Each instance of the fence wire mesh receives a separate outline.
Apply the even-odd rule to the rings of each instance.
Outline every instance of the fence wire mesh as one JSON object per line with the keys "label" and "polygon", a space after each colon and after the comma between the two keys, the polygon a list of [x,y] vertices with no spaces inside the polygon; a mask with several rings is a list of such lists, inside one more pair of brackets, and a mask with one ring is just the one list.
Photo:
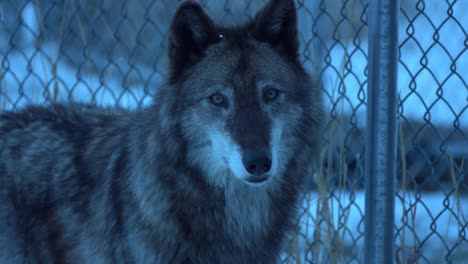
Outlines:
{"label": "fence wire mesh", "polygon": [[[401,2],[399,29],[399,67],[398,71],[399,107],[398,181],[395,210],[396,222],[387,224],[395,226],[395,262],[400,263],[461,263],[468,258],[468,195],[468,79],[468,17],[464,13],[468,8],[468,0],[450,1],[409,0]],[[135,108],[147,105],[164,80],[167,63],[165,52],[167,31],[171,15],[179,1],[151,0],[130,1],[120,0],[64,0],[60,1],[30,0],[0,0],[0,109],[20,108],[26,104],[73,100]],[[305,198],[300,211],[300,218],[287,243],[282,257],[283,263],[362,263],[364,255],[364,214],[363,169],[367,76],[367,1],[353,0],[297,0],[302,59],[306,68],[312,73],[319,75],[323,89],[323,101],[328,113],[324,136],[324,146],[311,192]],[[252,16],[266,1],[260,0],[222,1],[200,0],[214,20],[225,24],[239,23]]]}

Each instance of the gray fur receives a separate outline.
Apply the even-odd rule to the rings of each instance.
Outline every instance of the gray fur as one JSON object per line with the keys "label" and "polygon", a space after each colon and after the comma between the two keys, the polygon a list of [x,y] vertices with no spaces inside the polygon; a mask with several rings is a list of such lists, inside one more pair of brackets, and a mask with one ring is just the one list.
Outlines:
{"label": "gray fur", "polygon": [[[183,2],[175,13],[171,27],[169,58],[171,63],[167,86],[162,88],[151,107],[134,112],[79,104],[39,106],[30,106],[22,110],[0,114],[0,247],[0,262],[5,263],[273,263],[277,261],[286,232],[295,214],[295,206],[311,172],[310,168],[319,151],[320,126],[322,115],[319,92],[297,58],[297,39],[295,9],[292,0],[272,0],[250,23],[234,28],[224,28],[214,25],[197,4],[189,1]],[[245,158],[247,153],[265,149],[271,159],[271,169],[265,173],[265,180],[258,183],[246,182],[252,175],[247,169]],[[216,107],[209,98],[214,93],[223,94],[226,104]],[[281,91],[273,101],[265,100],[265,91],[271,87]]]}

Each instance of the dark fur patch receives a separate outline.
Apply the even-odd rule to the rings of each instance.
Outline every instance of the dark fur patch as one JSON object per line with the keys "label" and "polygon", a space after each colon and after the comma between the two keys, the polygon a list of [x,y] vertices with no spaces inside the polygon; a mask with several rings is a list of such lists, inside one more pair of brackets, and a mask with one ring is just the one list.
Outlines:
{"label": "dark fur patch", "polygon": [[125,199],[123,196],[124,188],[122,188],[122,181],[126,179],[126,173],[128,173],[129,155],[128,150],[125,144],[125,139],[120,143],[124,146],[120,153],[118,158],[115,160],[111,183],[111,199],[113,215],[111,222],[114,222],[112,229],[112,233],[114,237],[113,243],[115,244],[113,253],[114,263],[122,262],[126,263],[133,263],[134,261],[128,247],[127,232],[125,221],[125,211],[124,204],[126,204]]}
{"label": "dark fur patch", "polygon": [[214,24],[211,20],[205,13],[199,4],[194,1],[184,1],[177,9],[172,20],[169,40],[170,74],[169,80],[175,81],[183,72],[187,66],[194,65],[202,56],[206,48],[210,45],[219,41]]}
{"label": "dark fur patch", "polygon": [[290,60],[297,60],[298,56],[298,45],[299,47],[297,28],[297,17],[294,3],[291,1],[270,1],[256,16],[255,18],[249,26],[250,29],[257,40],[268,43],[279,52],[286,56]]}

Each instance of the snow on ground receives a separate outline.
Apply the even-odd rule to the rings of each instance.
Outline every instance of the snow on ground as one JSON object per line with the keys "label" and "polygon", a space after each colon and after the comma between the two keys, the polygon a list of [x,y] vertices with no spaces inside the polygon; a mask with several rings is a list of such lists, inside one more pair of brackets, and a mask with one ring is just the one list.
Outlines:
{"label": "snow on ground", "polygon": [[[421,121],[426,119],[435,124],[452,126],[457,119],[462,127],[468,127],[468,81],[462,73],[464,69],[468,68],[468,53],[458,46],[461,56],[452,66],[452,60],[446,53],[434,51],[443,48],[434,48],[425,57],[428,69],[420,65],[421,51],[410,45],[404,45],[400,50],[401,61],[398,65],[398,96],[403,102],[402,115],[411,120]],[[364,125],[366,106],[362,105],[365,99],[367,86],[363,86],[367,78],[365,74],[367,59],[364,54],[356,51],[357,47],[351,45],[346,49],[336,45],[331,51],[331,62],[338,70],[343,68],[341,64],[347,53],[354,55],[350,58],[352,75],[349,71],[338,72],[332,67],[328,67],[324,72],[323,84],[326,91],[334,96],[331,101],[327,96],[324,101],[327,109],[331,109],[332,105],[339,97],[339,90],[344,93],[340,96],[345,96],[347,100],[342,100],[342,112],[349,113],[358,108],[359,124]],[[367,42],[363,42],[360,47],[367,51]],[[457,71],[452,71],[455,64]],[[340,77],[346,74],[344,78]]]}
{"label": "snow on ground", "polygon": [[[395,222],[397,241],[397,247],[405,248],[405,258],[423,263],[444,263],[446,255],[450,253],[450,259],[455,263],[465,263],[464,260],[468,259],[468,244],[467,240],[468,226],[468,196],[458,197],[454,194],[447,196],[441,193],[421,193],[407,192],[404,196],[404,203],[399,197],[395,197]],[[306,234],[298,239],[301,244],[301,252],[307,252],[305,245],[311,245],[315,238],[316,242],[318,237],[322,244],[317,249],[323,253],[330,249],[331,245],[326,245],[338,236],[338,241],[333,242],[336,253],[338,262],[342,263],[353,254],[362,260],[363,256],[364,236],[363,238],[364,227],[363,220],[365,204],[365,195],[363,191],[351,192],[339,192],[329,199],[323,200],[317,198],[319,194],[313,193],[304,202],[303,206],[309,213],[301,216],[301,234]],[[319,210],[322,214],[326,203],[328,210],[328,219],[316,213]],[[306,257],[309,259],[316,259],[313,254]],[[326,260],[329,256],[325,256],[317,260]],[[413,259],[420,254],[420,259]],[[317,228],[320,235],[315,234]],[[401,192],[399,196],[403,198]]]}

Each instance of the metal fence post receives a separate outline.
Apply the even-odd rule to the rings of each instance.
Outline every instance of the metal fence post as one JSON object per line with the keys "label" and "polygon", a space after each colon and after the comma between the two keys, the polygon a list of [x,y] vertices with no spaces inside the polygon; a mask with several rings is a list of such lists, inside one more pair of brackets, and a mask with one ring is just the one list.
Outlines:
{"label": "metal fence post", "polygon": [[397,137],[397,102],[396,92],[397,76],[398,22],[399,0],[370,0],[368,12],[369,40],[368,59],[368,94],[367,117],[367,128],[365,192],[366,196],[365,203],[365,263],[394,263],[394,215]]}

